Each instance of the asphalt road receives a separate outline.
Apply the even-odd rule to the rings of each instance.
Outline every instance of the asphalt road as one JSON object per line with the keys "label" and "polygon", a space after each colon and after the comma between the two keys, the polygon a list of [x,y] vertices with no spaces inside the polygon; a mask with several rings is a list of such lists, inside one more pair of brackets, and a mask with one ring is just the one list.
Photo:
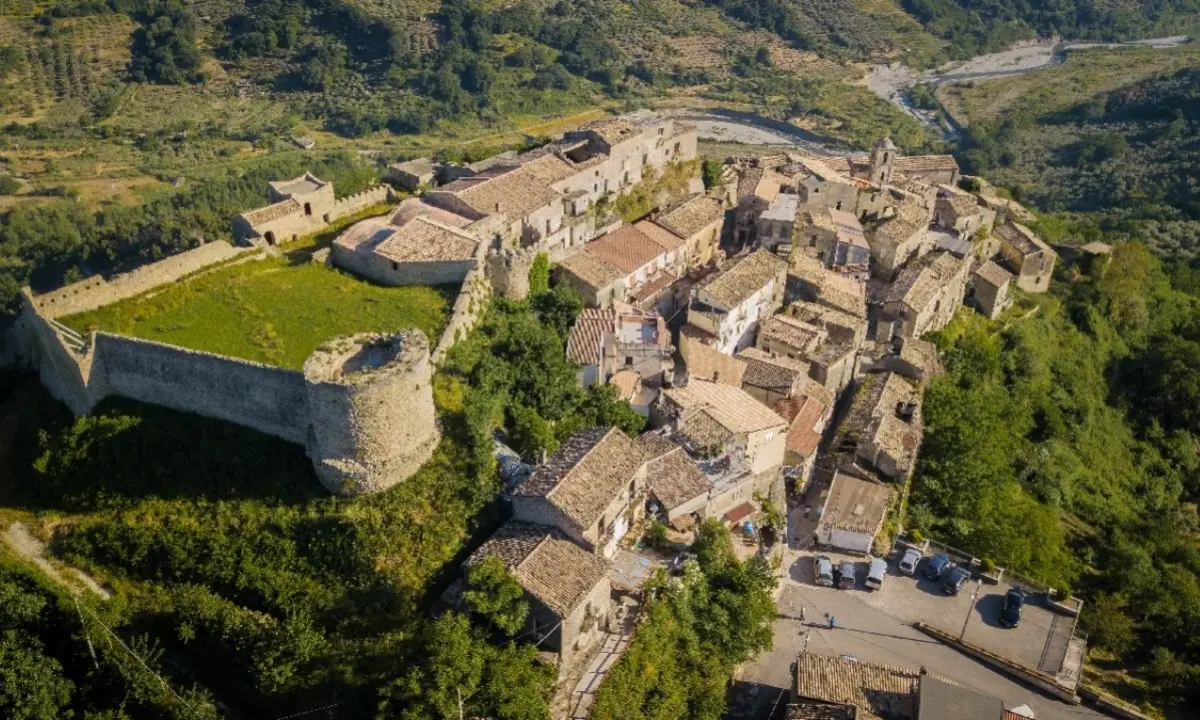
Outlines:
{"label": "asphalt road", "polygon": [[[1069,705],[1024,686],[923,634],[896,618],[843,591],[800,584],[785,578],[778,602],[779,617],[775,623],[775,649],[758,656],[739,676],[740,681],[787,689],[791,686],[790,665],[802,650],[835,656],[851,655],[860,661],[911,668],[925,667],[928,671],[1002,699],[1011,705],[1028,704],[1034,709],[1039,720],[1067,720],[1108,717],[1083,706]],[[836,629],[828,629],[827,614],[836,617]],[[800,607],[804,608],[805,622],[800,620]]]}

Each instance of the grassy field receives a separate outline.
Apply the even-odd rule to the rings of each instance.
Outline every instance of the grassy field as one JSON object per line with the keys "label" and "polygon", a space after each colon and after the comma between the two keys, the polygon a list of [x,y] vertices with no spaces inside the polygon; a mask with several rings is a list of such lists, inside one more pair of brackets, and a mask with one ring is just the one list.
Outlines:
{"label": "grassy field", "polygon": [[418,328],[434,343],[443,327],[457,287],[381,287],[311,260],[312,250],[329,243],[346,222],[320,235],[300,240],[281,256],[226,265],[170,287],[94,310],[63,318],[64,323],[81,331],[95,329],[297,369],[317,346],[331,338],[350,333]]}
{"label": "grassy field", "polygon": [[1166,49],[1133,48],[1125,49],[1095,49],[1071,52],[1064,64],[1045,68],[1019,76],[980,82],[943,85],[936,91],[939,99],[961,125],[1000,119],[1017,109],[1038,114],[1072,106],[1097,94],[1110,91],[1148,77],[1200,64],[1200,42],[1193,42],[1176,48]]}

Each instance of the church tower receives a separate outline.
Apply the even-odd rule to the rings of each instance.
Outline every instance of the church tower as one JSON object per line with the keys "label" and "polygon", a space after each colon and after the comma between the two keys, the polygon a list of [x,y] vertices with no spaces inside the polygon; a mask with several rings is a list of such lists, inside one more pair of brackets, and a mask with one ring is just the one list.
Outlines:
{"label": "church tower", "polygon": [[882,187],[891,184],[895,159],[897,152],[896,148],[890,138],[884,138],[876,143],[871,153],[871,174],[869,179],[871,183]]}

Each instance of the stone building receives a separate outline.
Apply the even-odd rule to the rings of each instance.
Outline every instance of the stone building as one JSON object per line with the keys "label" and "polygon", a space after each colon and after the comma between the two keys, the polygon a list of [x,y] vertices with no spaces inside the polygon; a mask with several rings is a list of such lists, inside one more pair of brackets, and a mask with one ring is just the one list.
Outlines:
{"label": "stone building", "polygon": [[663,318],[654,314],[640,313],[627,306],[608,308],[587,308],[581,312],[571,330],[567,346],[567,357],[580,366],[580,384],[584,387],[606,382],[619,372],[633,372],[642,383],[655,387],[661,386],[664,374],[671,366],[672,348],[669,331]]}
{"label": "stone building", "polygon": [[779,314],[764,323],[758,337],[757,348],[766,353],[789,358],[807,364],[809,376],[833,393],[838,393],[848,385],[856,373],[859,344],[853,341],[852,337],[842,333],[833,337],[826,329],[785,314]]}
{"label": "stone building", "polygon": [[802,176],[798,184],[799,199],[803,204],[822,206],[859,215],[860,192],[866,189],[863,182],[852,179],[846,175],[835,171],[822,161],[801,157],[798,161],[802,169]]}
{"label": "stone building", "polygon": [[[569,668],[588,656],[612,621],[610,566],[606,560],[582,549],[556,528],[510,520],[498,529],[466,562],[464,570],[490,557],[498,557],[523,589],[529,608],[523,633],[541,649],[558,653],[560,669]],[[457,591],[465,588],[465,583],[459,581]]]}
{"label": "stone building", "polygon": [[612,557],[618,543],[643,513],[646,476],[641,452],[634,441],[617,428],[599,427],[580,431],[570,436],[546,462],[538,466],[532,475],[512,490],[513,516],[517,520],[556,527],[582,547],[594,553]]}
{"label": "stone building", "polygon": [[994,229],[993,233],[1000,241],[1000,254],[1008,268],[1016,275],[1016,285],[1027,292],[1044,292],[1048,289],[1058,255],[1029,228],[1016,222],[1005,222]]}
{"label": "stone building", "polygon": [[259,240],[269,246],[294,240],[319,229],[329,222],[335,205],[334,189],[332,183],[321,181],[309,172],[294,179],[269,183],[269,205],[237,216],[233,222],[233,237],[239,241],[252,243]]}
{"label": "stone building", "polygon": [[868,324],[865,318],[817,302],[797,301],[786,306],[786,315],[824,330],[836,342],[844,342],[860,348],[865,340]]}
{"label": "stone building", "polygon": [[822,305],[865,320],[867,316],[866,283],[854,274],[844,274],[825,267],[823,263],[815,258],[800,253],[789,259],[790,264],[787,280],[786,302],[806,301]]}
{"label": "stone building", "polygon": [[736,358],[745,364],[746,370],[743,374],[741,388],[767,407],[774,407],[778,400],[789,398],[801,391],[809,382],[809,366],[807,362],[765,352],[752,346],[740,352]]}
{"label": "stone building", "polygon": [[671,233],[652,229],[646,233],[648,223],[640,223],[636,226],[623,226],[599,237],[562,261],[556,270],[558,278],[578,291],[590,306],[607,307],[615,302],[630,302],[646,285],[657,286],[661,278],[667,278],[668,284],[679,277],[686,267],[687,254],[685,240]]}
{"label": "stone building", "polygon": [[750,472],[757,475],[782,466],[784,458],[786,422],[744,390],[726,385],[694,380],[684,387],[669,388],[664,391],[651,417],[654,426],[670,425],[699,454],[711,456],[730,456],[732,460],[745,464]]}
{"label": "stone building", "polygon": [[852,272],[857,268],[859,277],[865,280],[868,273],[871,250],[860,221],[851,213],[822,206],[805,204],[799,207],[796,217],[795,240],[796,250],[819,260],[828,268],[846,268]]}
{"label": "stone building", "polygon": [[839,429],[833,446],[838,454],[837,462],[841,471],[861,477],[900,480],[909,476],[912,472],[923,435],[923,422],[921,412],[921,394],[918,386],[893,371],[866,375],[857,389],[851,406]]}
{"label": "stone building", "polygon": [[415,192],[424,187],[432,186],[436,178],[438,167],[430,158],[418,158],[402,162],[390,164],[384,175],[384,179],[397,185],[401,188],[410,192]]}
{"label": "stone building", "polygon": [[833,395],[819,385],[812,383],[802,393],[786,399],[779,400],[774,406],[774,411],[789,423],[785,444],[785,467],[791,469],[789,475],[795,480],[797,489],[803,489],[812,477],[818,447],[833,410]]}
{"label": "stone building", "polygon": [[894,145],[890,139],[884,138],[876,143],[869,156],[821,158],[823,162],[834,172],[847,177],[862,179],[876,186],[890,185],[902,178],[917,181],[929,185],[956,185],[961,175],[957,163],[951,155],[904,156]]}
{"label": "stone building", "polygon": [[668,434],[656,432],[648,432],[638,437],[637,441],[645,456],[648,487],[648,494],[658,507],[658,511],[664,521],[679,530],[687,530],[695,525],[695,517],[706,517],[705,513],[714,481],[702,470],[681,445]]}
{"label": "stone building", "polygon": [[761,318],[770,317],[782,304],[784,293],[787,264],[767,251],[760,250],[733,259],[697,284],[693,290],[688,312],[688,324],[698,332],[685,335],[685,345],[697,338],[722,352],[732,354],[752,344],[755,331]]}
{"label": "stone building", "polygon": [[1013,275],[993,261],[988,260],[973,273],[971,284],[968,294],[974,305],[981,313],[990,319],[995,319],[1011,304],[1011,300],[1008,296],[1008,291]]}
{"label": "stone building", "polygon": [[334,264],[383,285],[434,285],[461,284],[468,273],[479,265],[479,247],[481,242],[465,218],[411,198],[401,203],[390,216],[363,220],[350,227],[337,238],[331,247],[331,259]]}
{"label": "stone building", "polygon": [[799,198],[796,194],[781,194],[772,200],[765,211],[760,214],[756,223],[755,235],[759,246],[777,253],[782,249],[791,251],[798,216]]}
{"label": "stone building", "polygon": [[792,184],[790,179],[762,160],[755,160],[753,165],[741,169],[737,186],[737,204],[734,214],[734,240],[741,245],[751,243],[756,239],[759,217],[767,211],[780,195],[792,191]]}
{"label": "stone building", "polygon": [[685,345],[686,351],[683,355],[685,361],[688,380],[700,380],[728,385],[734,387],[742,387],[742,380],[747,370],[747,363],[736,357],[729,355],[703,343],[694,342]]}
{"label": "stone building", "polygon": [[948,186],[940,186],[934,208],[933,224],[955,232],[962,236],[971,237],[981,230],[987,231],[994,222],[996,215],[994,211],[981,204],[975,195],[957,188]]}
{"label": "stone building", "polygon": [[949,252],[936,251],[905,267],[891,286],[884,300],[881,327],[890,326],[890,333],[882,339],[923,337],[926,333],[944,328],[953,318],[965,297],[971,261],[969,257],[960,258]]}
{"label": "stone building", "polygon": [[697,193],[663,209],[652,217],[653,224],[664,229],[683,239],[687,267],[693,267],[710,263],[713,259],[719,243],[725,212],[724,202],[720,199]]}
{"label": "stone building", "polygon": [[849,476],[842,473],[836,473],[828,491],[816,531],[816,543],[844,552],[869,555],[886,516],[892,492],[891,488],[882,484]]}
{"label": "stone building", "polygon": [[901,266],[921,256],[930,250],[934,243],[928,232],[932,215],[931,210],[915,202],[902,202],[890,208],[891,214],[869,224],[865,234],[870,248],[875,272],[886,279],[892,277]]}

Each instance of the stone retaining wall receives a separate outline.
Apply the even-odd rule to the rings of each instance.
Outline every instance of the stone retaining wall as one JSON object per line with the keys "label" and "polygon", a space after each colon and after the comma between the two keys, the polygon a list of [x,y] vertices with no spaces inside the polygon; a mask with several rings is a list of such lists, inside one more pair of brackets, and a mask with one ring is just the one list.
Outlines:
{"label": "stone retaining wall", "polygon": [[35,297],[33,301],[42,314],[50,318],[56,318],[90,310],[141,294],[159,286],[170,283],[210,265],[224,261],[246,252],[246,248],[235,248],[225,241],[217,240],[173,256],[106,279],[99,275]]}
{"label": "stone retaining wall", "polygon": [[487,243],[480,243],[476,251],[475,265],[467,274],[464,279],[447,325],[432,354],[432,360],[435,365],[439,365],[453,345],[466,336],[480,320],[489,306],[493,288],[487,277],[485,258],[488,251]]}

